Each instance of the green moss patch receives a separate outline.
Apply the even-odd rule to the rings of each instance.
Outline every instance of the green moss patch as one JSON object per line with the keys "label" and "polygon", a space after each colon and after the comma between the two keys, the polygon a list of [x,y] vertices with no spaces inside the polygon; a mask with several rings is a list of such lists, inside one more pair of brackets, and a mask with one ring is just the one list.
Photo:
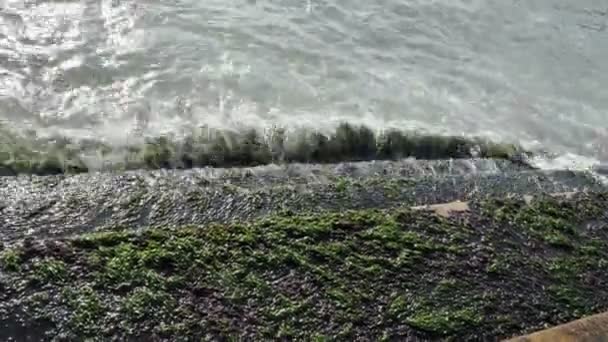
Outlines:
{"label": "green moss patch", "polygon": [[[607,309],[608,297],[608,239],[607,230],[608,197],[604,194],[589,194],[566,199],[543,197],[530,203],[517,199],[479,201],[470,204],[471,210],[447,218],[424,211],[406,209],[354,211],[313,215],[284,214],[249,223],[176,228],[152,228],[138,232],[121,231],[90,234],[68,239],[33,242],[3,251],[0,259],[4,291],[0,322],[5,326],[21,327],[42,335],[72,339],[91,337],[126,339],[177,339],[202,340],[231,339],[397,340],[413,336],[425,339],[477,340],[505,338]],[[10,312],[23,312],[23,320],[17,319]],[[557,244],[553,238],[560,233],[564,240]],[[0,333],[4,340],[15,329]]]}

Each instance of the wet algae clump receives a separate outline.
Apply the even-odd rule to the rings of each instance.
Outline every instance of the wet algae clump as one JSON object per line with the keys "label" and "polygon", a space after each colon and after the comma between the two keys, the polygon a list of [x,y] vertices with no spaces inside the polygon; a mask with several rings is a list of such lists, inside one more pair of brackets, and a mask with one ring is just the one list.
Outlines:
{"label": "wet algae clump", "polygon": [[352,211],[311,215],[282,214],[251,222],[172,229],[160,227],[134,231],[119,230],[40,241],[30,239],[0,252],[0,339],[24,335],[35,339],[73,340],[87,337],[148,340],[284,339],[345,340],[402,340],[408,338],[462,340],[492,340],[524,333],[607,309],[608,297],[608,218],[608,194],[596,193],[562,197],[539,197],[535,199],[487,199],[469,203],[469,210],[446,217],[429,210],[400,209]]}
{"label": "wet algae clump", "polygon": [[355,126],[345,123],[338,126],[331,135],[307,130],[288,132],[282,129],[276,129],[263,134],[254,130],[233,131],[203,128],[184,137],[168,136],[149,138],[124,146],[111,146],[99,141],[70,142],[64,138],[39,138],[35,136],[20,137],[1,131],[0,142],[0,175],[35,174],[42,175],[68,173],[79,173],[94,170],[155,169],[206,167],[234,167],[296,162],[309,163],[333,163],[351,161],[390,160],[409,157],[421,159],[478,158],[506,159],[522,163],[528,153],[517,146],[497,143],[475,138],[413,134],[395,130],[377,133],[364,126]]}

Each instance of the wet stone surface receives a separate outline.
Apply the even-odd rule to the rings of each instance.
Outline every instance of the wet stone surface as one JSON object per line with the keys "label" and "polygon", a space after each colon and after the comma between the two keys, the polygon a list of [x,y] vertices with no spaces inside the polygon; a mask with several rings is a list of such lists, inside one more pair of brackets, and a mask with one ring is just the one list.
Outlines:
{"label": "wet stone surface", "polygon": [[589,174],[580,172],[523,170],[510,162],[489,160],[425,161],[404,160],[397,162],[367,162],[336,165],[312,165],[298,164],[287,167],[272,166],[244,169],[211,169],[139,171],[120,173],[95,173],[75,175],[0,177],[0,226],[2,230],[0,241],[7,243],[29,236],[38,237],[61,236],[90,231],[123,227],[134,228],[159,225],[168,226],[247,220],[283,211],[306,212],[390,207],[438,203],[512,193],[530,194],[604,189],[603,185]]}

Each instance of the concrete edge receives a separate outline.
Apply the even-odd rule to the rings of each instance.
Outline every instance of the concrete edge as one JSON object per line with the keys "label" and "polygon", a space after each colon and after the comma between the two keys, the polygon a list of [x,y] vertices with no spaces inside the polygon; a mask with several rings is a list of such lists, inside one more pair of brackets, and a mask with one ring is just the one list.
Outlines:
{"label": "concrete edge", "polygon": [[608,341],[608,312],[604,312],[596,315],[586,317],[564,324],[547,329],[535,332],[531,334],[517,337],[509,339],[504,342],[591,342]]}

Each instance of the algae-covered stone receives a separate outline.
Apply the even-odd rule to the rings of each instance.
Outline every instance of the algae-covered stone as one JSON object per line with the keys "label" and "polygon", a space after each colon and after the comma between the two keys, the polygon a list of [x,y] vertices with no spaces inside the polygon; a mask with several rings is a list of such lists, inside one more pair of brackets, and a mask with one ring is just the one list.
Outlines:
{"label": "algae-covered stone", "polygon": [[[322,336],[334,340],[402,340],[406,338],[461,340],[496,340],[605,310],[608,255],[608,239],[598,225],[608,226],[604,213],[608,211],[608,194],[596,193],[557,198],[542,196],[531,200],[493,198],[469,203],[468,210],[441,216],[430,210],[415,209],[364,210],[301,214],[289,213],[249,222],[183,227],[158,227],[137,231],[118,231],[90,234],[11,247],[0,254],[0,264],[5,297],[0,312],[0,323],[31,328],[38,335],[90,338],[101,335],[116,339],[218,339],[233,338],[251,340],[284,338],[306,340]],[[559,231],[569,241],[567,249],[548,237]],[[24,313],[21,321],[7,313],[18,310]],[[0,330],[0,338],[6,339],[11,332]],[[43,317],[47,325],[36,323]]]}

